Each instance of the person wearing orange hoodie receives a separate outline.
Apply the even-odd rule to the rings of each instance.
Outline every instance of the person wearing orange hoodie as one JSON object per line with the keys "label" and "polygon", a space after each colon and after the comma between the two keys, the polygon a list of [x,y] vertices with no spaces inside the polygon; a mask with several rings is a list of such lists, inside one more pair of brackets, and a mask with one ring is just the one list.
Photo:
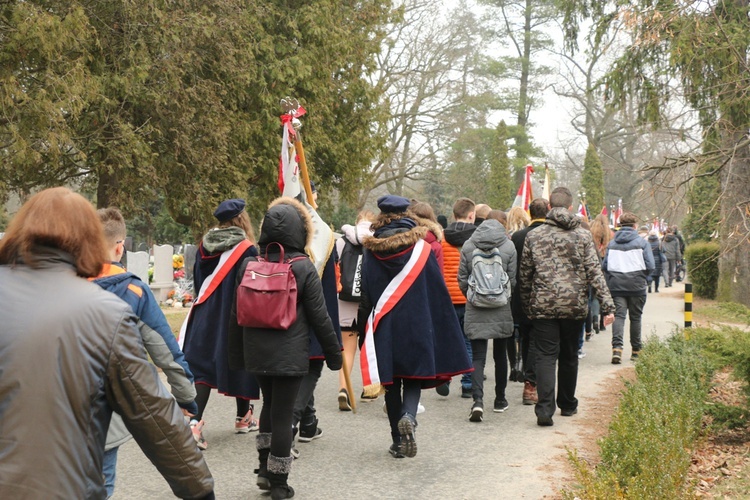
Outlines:
{"label": "person wearing orange hoodie", "polygon": [[[475,222],[475,203],[467,198],[460,198],[453,204],[453,214],[455,221],[447,226],[443,233],[444,239],[442,243],[444,264],[443,275],[463,333],[466,299],[460,289],[458,282],[458,275],[462,246],[472,235],[476,229]],[[461,384],[462,388],[461,396],[468,399],[472,398],[472,383],[471,374],[467,373],[462,376]],[[449,396],[449,382],[436,388],[437,393],[444,396]],[[464,334],[465,345],[469,359],[472,358],[471,344]]]}

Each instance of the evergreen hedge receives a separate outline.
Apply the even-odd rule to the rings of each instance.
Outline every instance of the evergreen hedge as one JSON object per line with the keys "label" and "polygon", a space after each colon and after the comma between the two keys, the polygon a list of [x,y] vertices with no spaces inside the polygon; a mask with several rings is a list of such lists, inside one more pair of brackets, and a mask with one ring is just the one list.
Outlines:
{"label": "evergreen hedge", "polygon": [[695,343],[684,340],[680,334],[675,334],[664,343],[654,338],[647,343],[636,366],[637,380],[628,384],[618,409],[610,425],[608,435],[601,440],[601,463],[593,468],[573,452],[569,454],[575,468],[579,485],[572,490],[562,491],[565,499],[595,500],[602,499],[683,499],[689,494],[687,479],[693,444],[701,433],[701,421],[712,375],[711,366]]}
{"label": "evergreen hedge", "polygon": [[718,243],[710,242],[698,242],[690,245],[686,248],[685,257],[687,264],[689,279],[694,286],[693,291],[696,296],[704,298],[715,299],[718,286],[719,271],[718,264],[720,251],[720,247]]}

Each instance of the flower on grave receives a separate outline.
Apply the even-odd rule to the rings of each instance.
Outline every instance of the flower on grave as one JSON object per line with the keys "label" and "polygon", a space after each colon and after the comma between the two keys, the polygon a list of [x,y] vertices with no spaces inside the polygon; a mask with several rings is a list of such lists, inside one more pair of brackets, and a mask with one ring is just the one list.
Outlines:
{"label": "flower on grave", "polygon": [[193,292],[193,284],[191,280],[182,278],[175,281],[175,288],[168,293],[167,298],[173,300],[173,308],[178,303],[181,305],[185,305],[193,300],[192,290]]}
{"label": "flower on grave", "polygon": [[183,268],[176,270],[173,272],[173,276],[175,280],[177,280],[185,278],[186,274]]}
{"label": "flower on grave", "polygon": [[184,259],[183,255],[178,254],[174,254],[173,257],[173,269],[176,269],[175,270],[184,268]]}
{"label": "flower on grave", "polygon": [[154,276],[154,271],[153,267],[149,267],[148,270],[148,280],[149,284],[153,283],[153,278],[154,280],[153,274]]}

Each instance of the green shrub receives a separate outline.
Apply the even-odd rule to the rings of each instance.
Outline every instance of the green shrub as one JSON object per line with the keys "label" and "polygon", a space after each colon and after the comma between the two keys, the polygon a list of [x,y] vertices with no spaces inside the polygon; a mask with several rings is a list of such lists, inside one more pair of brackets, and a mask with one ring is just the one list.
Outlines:
{"label": "green shrub", "polygon": [[712,427],[717,428],[725,428],[734,429],[743,427],[747,425],[748,412],[748,408],[744,407],[732,406],[721,403],[715,403],[707,406],[707,412],[713,419],[713,423]]}
{"label": "green shrub", "polygon": [[619,407],[610,425],[608,435],[600,441],[602,462],[593,471],[573,453],[569,456],[576,469],[579,488],[563,493],[566,498],[596,499],[601,498],[648,498],[673,499],[684,498],[687,492],[686,478],[690,463],[690,450],[701,429],[701,420],[711,380],[711,366],[702,355],[699,347],[676,334],[663,343],[654,338],[647,343],[636,366],[637,380],[627,386]]}
{"label": "green shrub", "polygon": [[685,253],[685,257],[690,280],[694,286],[693,292],[698,296],[704,298],[715,299],[717,290],[719,273],[718,264],[720,248],[718,243],[708,242],[698,242],[687,246]]}
{"label": "green shrub", "polygon": [[745,382],[745,391],[750,397],[750,335],[740,329],[726,326],[722,326],[715,329],[703,328],[693,328],[691,334],[693,341],[703,349],[707,358],[712,360],[716,368],[721,368],[727,366],[733,366],[734,376]]}

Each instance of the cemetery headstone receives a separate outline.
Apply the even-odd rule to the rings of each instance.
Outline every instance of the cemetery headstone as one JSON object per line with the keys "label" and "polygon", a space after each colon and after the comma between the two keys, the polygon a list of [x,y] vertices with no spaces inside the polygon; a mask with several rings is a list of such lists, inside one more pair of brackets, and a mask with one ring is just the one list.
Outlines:
{"label": "cemetery headstone", "polygon": [[157,299],[161,302],[165,301],[169,292],[174,288],[173,282],[174,278],[173,263],[173,247],[170,245],[155,245],[153,248],[154,269],[153,267],[153,281],[151,288]]}
{"label": "cemetery headstone", "polygon": [[148,273],[149,265],[149,254],[146,252],[132,252],[128,251],[126,254],[126,269],[140,278],[144,283],[149,284],[149,279]]}

